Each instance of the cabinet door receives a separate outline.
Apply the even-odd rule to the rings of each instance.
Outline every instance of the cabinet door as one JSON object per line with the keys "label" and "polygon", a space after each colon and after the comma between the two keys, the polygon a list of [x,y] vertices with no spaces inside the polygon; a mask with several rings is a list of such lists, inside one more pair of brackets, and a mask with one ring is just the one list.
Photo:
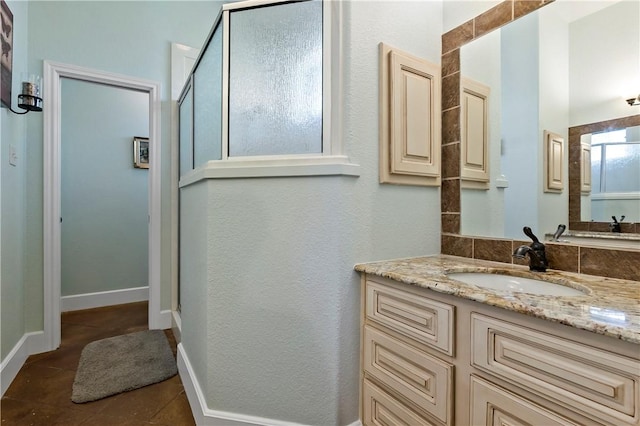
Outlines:
{"label": "cabinet door", "polygon": [[544,130],[544,160],[545,166],[544,170],[545,182],[544,192],[552,192],[561,193],[564,188],[564,169],[565,147],[564,138],[557,134]]}
{"label": "cabinet door", "polygon": [[533,425],[556,426],[576,425],[576,424],[531,402],[526,400],[476,376],[471,376],[471,425],[476,426],[528,426]]}
{"label": "cabinet door", "polygon": [[431,186],[440,186],[441,152],[440,144],[441,134],[440,128],[441,116],[441,75],[440,66],[382,43],[380,43],[380,130],[380,183],[386,183]]}
{"label": "cabinet door", "polygon": [[489,100],[490,88],[467,78],[462,78],[461,97],[461,184],[464,188],[489,189],[488,185],[490,180],[489,169],[489,108],[488,104]]}
{"label": "cabinet door", "polygon": [[419,415],[398,401],[380,388],[374,385],[368,380],[365,379],[363,385],[363,406],[362,421],[364,426],[437,426],[437,423],[432,423]]}
{"label": "cabinet door", "polygon": [[453,366],[410,345],[389,336],[369,326],[365,326],[364,333],[364,370],[382,384],[410,401],[446,425],[452,424],[453,410]]}
{"label": "cabinet door", "polygon": [[472,365],[545,398],[552,399],[569,409],[613,425],[639,424],[640,386],[640,362],[579,343],[475,313],[471,316],[472,332]]}
{"label": "cabinet door", "polygon": [[366,313],[367,319],[374,321],[404,335],[436,349],[448,355],[453,356],[453,342],[454,310],[453,306],[442,303],[411,293],[399,290],[367,279],[366,286]]}
{"label": "cabinet door", "polygon": [[583,195],[587,195],[591,193],[592,187],[591,164],[591,147],[590,143],[581,143],[581,159],[580,166],[581,188],[581,192]]}

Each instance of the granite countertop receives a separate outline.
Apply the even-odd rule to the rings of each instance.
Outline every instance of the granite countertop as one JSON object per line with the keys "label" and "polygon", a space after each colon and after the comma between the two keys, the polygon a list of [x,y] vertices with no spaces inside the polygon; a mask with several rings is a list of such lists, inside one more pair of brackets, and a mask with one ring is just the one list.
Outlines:
{"label": "granite countertop", "polygon": [[[581,231],[567,231],[563,236],[572,237],[592,238],[609,239],[625,240],[636,241],[640,241],[640,234],[632,233],[623,233],[603,232]],[[562,236],[559,238],[562,239]]]}
{"label": "granite countertop", "polygon": [[[574,231],[568,230],[559,237],[560,242],[565,237],[575,237],[584,238],[605,239],[626,240],[631,241],[640,241],[640,234],[634,233],[621,233],[605,232],[583,231]],[[548,241],[553,237],[553,233],[548,233],[544,235]]]}
{"label": "granite countertop", "polygon": [[[526,266],[508,264],[444,255],[436,255],[424,257],[408,258],[357,264],[354,270],[404,283],[421,287],[536,317],[541,318],[634,343],[640,344],[640,282],[550,270],[543,273],[530,272]],[[587,293],[584,295],[567,297],[555,296],[544,296],[479,288],[449,278],[446,274],[452,272],[472,272],[505,273],[516,276],[539,279],[580,289]]]}

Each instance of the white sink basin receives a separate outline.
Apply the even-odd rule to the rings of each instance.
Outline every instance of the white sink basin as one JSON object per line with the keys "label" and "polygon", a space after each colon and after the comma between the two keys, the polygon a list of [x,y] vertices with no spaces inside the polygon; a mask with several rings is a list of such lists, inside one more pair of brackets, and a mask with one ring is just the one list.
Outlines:
{"label": "white sink basin", "polygon": [[581,290],[562,285],[534,279],[513,276],[500,274],[495,274],[479,272],[462,272],[460,273],[447,273],[448,277],[461,282],[483,288],[487,288],[501,291],[527,293],[539,295],[558,296],[581,296],[586,293]]}

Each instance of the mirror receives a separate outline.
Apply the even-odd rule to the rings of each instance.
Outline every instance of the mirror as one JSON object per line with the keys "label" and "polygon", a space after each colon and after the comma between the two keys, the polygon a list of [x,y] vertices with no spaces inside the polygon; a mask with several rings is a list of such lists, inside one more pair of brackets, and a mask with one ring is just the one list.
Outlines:
{"label": "mirror", "polygon": [[[621,233],[640,233],[640,207],[638,203],[638,189],[640,185],[640,159],[637,152],[640,147],[638,142],[640,134],[640,114],[573,127],[569,128],[569,174],[572,178],[570,182],[569,207],[569,226],[571,230],[608,232],[612,216],[616,216],[618,221],[621,215],[626,215],[625,219],[621,224]],[[591,155],[592,146],[604,142],[616,146],[611,159],[622,164],[613,168],[613,172],[618,174],[618,179],[614,179],[612,188],[610,175],[602,177],[603,164],[601,153],[608,148],[599,147],[600,161],[598,165],[598,150],[595,156]],[[613,142],[621,139],[624,134],[625,143]],[[625,150],[624,155],[618,151],[619,146]],[[604,169],[605,176],[611,170]],[[593,162],[590,157],[596,157]],[[621,178],[620,173],[626,174]],[[605,193],[601,193],[604,187]]]}
{"label": "mirror", "polygon": [[619,129],[608,129],[598,132],[588,133],[580,135],[580,145],[584,152],[590,154],[584,156],[582,160],[591,161],[580,167],[589,167],[584,172],[587,179],[581,191],[581,221],[610,222],[614,215],[620,221],[622,217],[627,222],[640,222],[640,200],[638,196],[640,192],[640,126]]}
{"label": "mirror", "polygon": [[[462,87],[466,78],[490,88],[487,116],[490,180],[488,188],[468,189],[461,185],[461,234],[516,239],[522,239],[522,224],[530,225],[538,235],[554,231],[559,223],[566,223],[570,215],[569,203],[570,181],[576,178],[566,159],[568,155],[569,128],[631,116],[639,112],[640,107],[628,105],[625,100],[640,90],[640,30],[638,24],[640,5],[636,0],[579,2],[559,0],[460,47],[460,62]],[[543,192],[543,135],[545,130],[561,135],[565,142],[565,158],[561,173],[566,177],[562,192]],[[620,210],[617,206],[602,207],[602,201],[593,201],[601,204],[597,208],[577,207],[582,221],[612,221],[606,219],[609,209]],[[625,211],[636,211],[640,216],[640,189],[625,191]],[[630,213],[624,221],[640,221]],[[597,215],[589,217],[589,211]]]}

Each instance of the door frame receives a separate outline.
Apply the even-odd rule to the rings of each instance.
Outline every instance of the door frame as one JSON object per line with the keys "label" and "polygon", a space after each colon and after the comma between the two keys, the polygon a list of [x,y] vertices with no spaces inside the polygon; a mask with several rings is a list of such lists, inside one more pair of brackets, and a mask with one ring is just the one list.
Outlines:
{"label": "door frame", "polygon": [[148,260],[149,302],[148,323],[149,329],[161,329],[170,327],[161,312],[161,148],[161,118],[160,83],[158,82],[45,60],[44,65],[44,93],[45,105],[43,117],[43,235],[44,275],[43,279],[44,293],[44,340],[48,350],[53,350],[59,347],[61,339],[61,90],[62,78],[66,78],[144,92],[149,94],[149,137],[155,148],[150,150],[149,187],[149,221]]}

